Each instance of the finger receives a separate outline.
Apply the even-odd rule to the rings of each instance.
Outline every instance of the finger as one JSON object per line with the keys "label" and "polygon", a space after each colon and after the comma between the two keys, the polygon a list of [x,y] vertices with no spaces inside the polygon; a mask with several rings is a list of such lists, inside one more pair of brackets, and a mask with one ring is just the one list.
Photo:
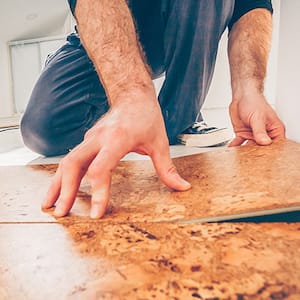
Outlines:
{"label": "finger", "polygon": [[234,147],[242,145],[245,141],[246,139],[240,136],[236,136],[229,144],[228,146],[230,147]]}
{"label": "finger", "polygon": [[74,203],[80,184],[81,180],[84,175],[84,173],[80,167],[76,165],[70,166],[71,162],[67,161],[64,166],[65,171],[62,177],[61,184],[61,189],[60,193],[54,213],[55,217],[61,217],[66,215],[71,209]]}
{"label": "finger", "polygon": [[94,219],[101,218],[105,213],[109,202],[110,196],[110,191],[112,175],[112,172],[115,168],[120,160],[124,155],[120,145],[116,146],[115,148],[111,145],[109,149],[103,148],[99,153],[90,166],[88,172],[89,179],[91,184],[92,191],[91,206],[90,217]]}
{"label": "finger", "polygon": [[271,144],[272,140],[267,133],[266,128],[266,122],[264,118],[261,117],[252,118],[250,124],[252,129],[253,135],[255,142],[259,145],[267,145]]}
{"label": "finger", "polygon": [[54,205],[58,198],[60,194],[61,184],[61,168],[59,167],[56,172],[53,178],[44,200],[42,203],[42,209],[48,209],[54,206]]}
{"label": "finger", "polygon": [[73,205],[82,179],[86,172],[91,162],[96,155],[97,151],[97,147],[95,145],[92,140],[90,141],[86,141],[82,143],[73,150],[64,158],[60,164],[61,172],[61,185],[59,197],[57,200],[57,205],[53,215],[60,217],[65,216],[69,212]]}
{"label": "finger", "polygon": [[276,125],[273,126],[272,130],[269,131],[269,136],[273,139],[285,139],[285,126],[281,123],[283,122],[278,121]]}
{"label": "finger", "polygon": [[171,159],[168,145],[161,150],[162,151],[156,150],[151,156],[151,158],[154,166],[159,177],[164,184],[171,188],[179,191],[183,191],[187,190],[191,188],[191,184],[181,177],[178,173]]}

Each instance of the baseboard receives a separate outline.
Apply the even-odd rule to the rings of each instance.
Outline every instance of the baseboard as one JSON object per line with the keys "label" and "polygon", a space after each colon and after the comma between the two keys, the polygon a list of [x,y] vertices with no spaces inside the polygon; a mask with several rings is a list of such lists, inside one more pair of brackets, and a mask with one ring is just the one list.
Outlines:
{"label": "baseboard", "polygon": [[16,115],[18,116],[4,117],[0,118],[0,129],[15,127],[18,128],[20,123],[21,117],[20,115]]}

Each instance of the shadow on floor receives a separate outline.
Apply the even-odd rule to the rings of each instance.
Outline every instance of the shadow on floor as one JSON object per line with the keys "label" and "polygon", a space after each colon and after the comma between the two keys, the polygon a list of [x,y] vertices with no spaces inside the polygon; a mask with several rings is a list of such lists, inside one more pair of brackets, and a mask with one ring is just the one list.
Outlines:
{"label": "shadow on floor", "polygon": [[294,222],[300,222],[300,211],[296,211],[294,212],[282,213],[269,215],[253,217],[243,218],[235,219],[227,221],[224,222],[251,222],[255,223],[272,222],[285,222],[289,223]]}

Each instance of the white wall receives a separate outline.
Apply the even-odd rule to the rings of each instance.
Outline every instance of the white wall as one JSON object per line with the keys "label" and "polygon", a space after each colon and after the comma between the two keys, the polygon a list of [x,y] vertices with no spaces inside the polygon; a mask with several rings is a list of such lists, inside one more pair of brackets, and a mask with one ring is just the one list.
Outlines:
{"label": "white wall", "polygon": [[[30,53],[22,50],[20,45],[19,51],[16,51],[17,47],[16,46],[13,52],[13,67],[18,71],[13,74],[11,69],[10,62],[11,59],[9,45],[10,41],[0,36],[0,126],[3,121],[3,118],[11,117],[17,113],[23,111],[24,106],[27,102],[29,95],[37,76],[36,65],[40,65],[40,62],[35,60],[30,61],[35,52],[35,49],[30,49],[34,52]],[[60,26],[51,26],[56,30],[47,31],[43,37],[44,42],[40,43],[39,48],[39,55],[35,55],[37,60],[41,58],[44,62],[46,52],[50,52],[56,49],[63,41],[51,41],[47,42],[47,38],[52,39],[57,36],[64,36],[73,30],[74,26],[74,21],[70,13],[66,17],[64,23]],[[15,91],[13,90],[14,85],[11,79],[13,76],[19,78]],[[14,97],[16,95],[20,104],[17,104],[17,111],[15,110]],[[9,24],[5,24],[2,26],[10,26]],[[36,38],[33,34],[32,39]],[[31,47],[28,45],[27,50]],[[28,85],[32,85],[30,89]],[[67,4],[63,3],[65,7]]]}
{"label": "white wall", "polygon": [[300,87],[300,22],[299,14],[300,10],[300,0],[286,0],[281,2],[281,13],[280,26],[278,70],[276,108],[281,118],[285,124],[287,137],[300,143],[300,128],[299,124],[300,120],[300,95],[299,91]]}
{"label": "white wall", "polygon": [[6,101],[11,99],[11,83],[10,78],[8,50],[7,43],[0,40],[0,118],[3,117],[10,116],[12,113],[12,108],[11,102]]}

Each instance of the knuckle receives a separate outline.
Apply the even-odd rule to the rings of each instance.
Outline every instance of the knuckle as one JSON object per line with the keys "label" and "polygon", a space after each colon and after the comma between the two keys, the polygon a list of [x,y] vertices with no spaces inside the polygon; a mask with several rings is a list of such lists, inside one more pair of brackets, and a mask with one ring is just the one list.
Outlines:
{"label": "knuckle", "polygon": [[100,194],[100,193],[95,194],[97,195],[93,195],[92,200],[92,204],[98,206],[104,205],[103,204],[105,201],[105,194],[103,193]]}
{"label": "knuckle", "polygon": [[99,177],[100,173],[100,166],[97,165],[99,164],[94,164],[90,166],[88,170],[88,174],[91,179]]}
{"label": "knuckle", "polygon": [[90,166],[88,170],[88,174],[90,178],[98,181],[107,179],[110,175],[111,176],[113,171],[112,168],[106,167],[108,166],[103,165],[99,162]]}
{"label": "knuckle", "polygon": [[60,161],[59,166],[59,168],[63,171],[68,168],[68,167],[70,164],[70,160],[68,156],[66,156]]}
{"label": "knuckle", "polygon": [[77,172],[81,173],[85,173],[87,168],[86,167],[82,162],[82,161],[78,155],[74,155],[71,151],[69,154],[62,159],[59,166],[63,173],[64,172],[69,172],[71,171],[77,173]]}
{"label": "knuckle", "polygon": [[63,170],[64,169],[69,169],[71,166],[76,165],[76,160],[75,156],[70,153],[70,154],[64,157],[60,163],[60,164]]}
{"label": "knuckle", "polygon": [[92,130],[91,129],[87,131],[86,131],[84,135],[84,140],[88,139],[92,134]]}
{"label": "knuckle", "polygon": [[173,163],[170,163],[172,164],[168,167],[168,171],[166,171],[170,174],[174,174],[177,173],[177,169]]}

